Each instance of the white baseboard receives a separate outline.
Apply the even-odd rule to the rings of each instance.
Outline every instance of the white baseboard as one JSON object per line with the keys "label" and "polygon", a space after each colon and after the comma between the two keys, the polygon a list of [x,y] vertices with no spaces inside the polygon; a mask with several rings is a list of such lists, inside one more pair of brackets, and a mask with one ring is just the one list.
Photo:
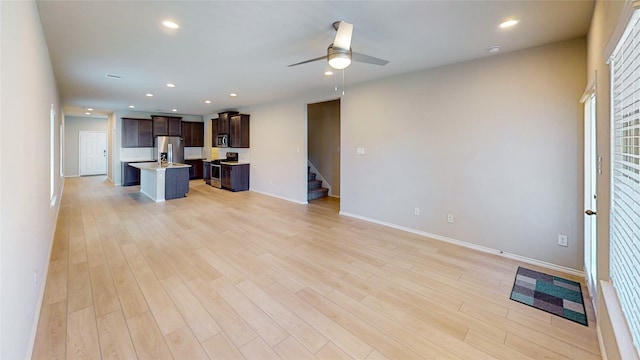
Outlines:
{"label": "white baseboard", "polygon": [[59,196],[60,201],[56,202],[55,217],[55,221],[52,234],[51,235],[51,240],[49,246],[48,254],[44,270],[40,278],[40,282],[41,286],[39,290],[38,298],[36,304],[36,312],[34,315],[34,320],[32,324],[32,328],[25,359],[31,359],[33,354],[39,321],[43,303],[46,285],[46,281],[48,277],[48,273],[55,237],[58,221],[60,206],[64,190],[64,182],[63,180]]}
{"label": "white baseboard", "polygon": [[602,360],[608,360],[607,354],[606,353],[606,349],[604,345],[603,338],[601,330],[599,323],[598,322],[596,327],[597,331],[597,337],[599,345],[601,357],[602,357]]}
{"label": "white baseboard", "polygon": [[264,192],[251,189],[250,190],[250,191],[262,194],[268,196],[280,199],[287,201],[293,202],[299,204],[305,205],[309,203],[306,201],[303,202],[285,197],[280,196],[269,193]]}
{"label": "white baseboard", "polygon": [[340,211],[340,215],[348,216],[362,220],[393,228],[437,240],[476,250],[487,253],[493,254],[545,268],[562,272],[579,277],[584,278],[584,272],[582,271],[559,265],[538,260],[515,254],[507,253],[503,251],[463,241],[443,236],[422,231],[406,227],[391,223],[385,222],[370,218],[365,217],[358,215]]}

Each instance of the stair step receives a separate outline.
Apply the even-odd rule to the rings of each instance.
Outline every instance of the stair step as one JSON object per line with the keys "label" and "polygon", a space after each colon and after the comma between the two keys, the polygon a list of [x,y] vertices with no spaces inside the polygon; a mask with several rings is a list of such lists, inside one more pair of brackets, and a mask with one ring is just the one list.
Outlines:
{"label": "stair step", "polygon": [[308,175],[308,180],[311,181],[316,179],[316,174],[311,172],[309,172]]}
{"label": "stair step", "polygon": [[326,188],[319,188],[317,189],[309,190],[308,193],[308,201],[328,196],[328,189]]}
{"label": "stair step", "polygon": [[308,181],[308,190],[311,190],[320,188],[322,184],[322,181],[320,180],[312,180]]}

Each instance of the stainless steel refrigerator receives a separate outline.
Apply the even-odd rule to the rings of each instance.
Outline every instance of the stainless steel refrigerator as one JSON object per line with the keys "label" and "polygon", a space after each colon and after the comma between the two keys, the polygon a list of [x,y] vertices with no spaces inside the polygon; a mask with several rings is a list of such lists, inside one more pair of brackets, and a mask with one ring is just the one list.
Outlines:
{"label": "stainless steel refrigerator", "polygon": [[155,138],[154,154],[156,162],[161,159],[169,163],[184,163],[184,143],[182,137],[176,136],[159,136]]}

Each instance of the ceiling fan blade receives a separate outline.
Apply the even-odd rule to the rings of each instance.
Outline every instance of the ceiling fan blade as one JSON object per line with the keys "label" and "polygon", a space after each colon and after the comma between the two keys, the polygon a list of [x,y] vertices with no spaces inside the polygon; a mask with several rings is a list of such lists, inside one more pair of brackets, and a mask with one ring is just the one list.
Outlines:
{"label": "ceiling fan blade", "polygon": [[382,66],[386,65],[390,61],[359,53],[353,52],[352,53],[352,60],[358,62],[367,63],[377,65],[382,65]]}
{"label": "ceiling fan blade", "polygon": [[353,29],[353,24],[347,23],[341,20],[338,25],[337,32],[333,45],[335,48],[339,48],[349,50],[351,47],[351,41]]}
{"label": "ceiling fan blade", "polygon": [[323,56],[307,60],[301,62],[288,65],[287,67],[290,67],[295,66],[312,62],[325,59],[328,58],[325,56],[327,55]]}

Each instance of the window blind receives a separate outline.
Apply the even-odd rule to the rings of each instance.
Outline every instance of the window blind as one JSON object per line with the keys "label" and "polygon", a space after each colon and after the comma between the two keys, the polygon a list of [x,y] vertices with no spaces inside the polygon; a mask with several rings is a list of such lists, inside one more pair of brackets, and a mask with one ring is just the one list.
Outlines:
{"label": "window blind", "polygon": [[636,348],[640,354],[640,141],[640,17],[636,11],[629,24],[614,53],[610,64],[612,73],[611,86],[612,113],[611,120],[611,163],[610,246],[610,276],[620,302]]}

